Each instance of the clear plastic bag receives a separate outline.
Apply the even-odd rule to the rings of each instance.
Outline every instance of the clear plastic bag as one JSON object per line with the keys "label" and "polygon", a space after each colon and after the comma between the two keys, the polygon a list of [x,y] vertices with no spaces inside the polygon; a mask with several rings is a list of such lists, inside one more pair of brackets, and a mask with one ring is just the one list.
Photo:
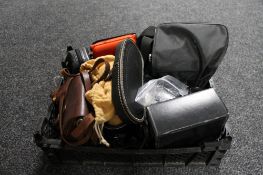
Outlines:
{"label": "clear plastic bag", "polygon": [[151,80],[145,84],[138,90],[137,95],[135,99],[135,101],[145,107],[149,106],[153,104],[158,103],[172,99],[183,96],[187,95],[189,92],[188,86],[182,83],[182,82],[175,78],[171,76],[168,75],[158,79]]}

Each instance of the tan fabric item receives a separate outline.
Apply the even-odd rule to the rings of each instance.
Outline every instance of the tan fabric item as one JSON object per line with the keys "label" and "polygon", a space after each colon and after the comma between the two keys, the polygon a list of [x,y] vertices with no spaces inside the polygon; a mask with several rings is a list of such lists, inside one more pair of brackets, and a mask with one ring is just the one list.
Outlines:
{"label": "tan fabric item", "polygon": [[[118,116],[116,115],[114,106],[112,102],[112,95],[111,91],[112,87],[112,82],[110,81],[101,81],[99,82],[94,84],[91,90],[87,91],[85,95],[87,100],[91,103],[94,108],[95,112],[95,123],[94,127],[100,139],[101,143],[107,145],[105,146],[109,146],[108,142],[103,138],[102,133],[104,123],[108,122],[110,124],[115,126],[121,124],[122,122]],[[110,69],[112,69],[115,57],[112,55],[107,55],[105,56],[99,57],[95,59],[89,60],[81,65],[80,70],[80,71],[89,70],[92,68],[96,60],[102,58],[110,64]],[[105,64],[100,64],[91,74],[92,81],[95,81],[99,79],[103,73],[105,68]]]}
{"label": "tan fabric item", "polygon": [[106,81],[101,81],[101,82],[94,84],[94,85],[91,90],[87,91],[85,95],[86,95],[86,99],[93,105],[95,112],[95,121],[98,121],[99,124],[109,122],[109,124],[114,125],[118,125],[122,123],[122,122],[119,118],[115,113],[115,109],[112,102],[111,94],[111,90],[112,82],[110,81],[104,82]]}

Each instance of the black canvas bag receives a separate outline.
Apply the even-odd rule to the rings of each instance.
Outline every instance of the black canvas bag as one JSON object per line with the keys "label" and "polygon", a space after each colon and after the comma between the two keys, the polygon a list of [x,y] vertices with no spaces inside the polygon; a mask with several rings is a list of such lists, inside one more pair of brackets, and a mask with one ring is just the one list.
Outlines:
{"label": "black canvas bag", "polygon": [[142,53],[146,65],[145,69],[146,73],[151,75],[156,78],[166,75],[171,75],[186,83],[192,87],[205,87],[219,65],[223,58],[227,49],[228,43],[228,32],[225,26],[218,24],[209,24],[199,23],[195,24],[189,23],[165,23],[157,26],[158,27],[151,26],[146,29],[140,36],[137,41],[137,43]]}

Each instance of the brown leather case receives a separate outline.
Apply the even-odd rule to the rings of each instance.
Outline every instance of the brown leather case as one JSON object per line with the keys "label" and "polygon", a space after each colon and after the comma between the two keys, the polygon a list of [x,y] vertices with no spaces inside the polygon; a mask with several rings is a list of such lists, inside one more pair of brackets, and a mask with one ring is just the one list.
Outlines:
{"label": "brown leather case", "polygon": [[85,89],[82,82],[81,77],[82,76],[77,76],[73,78],[72,79],[68,87],[67,93],[65,95],[63,106],[63,123],[62,127],[65,136],[68,136],[76,124],[76,120],[77,120],[88,115],[89,112],[85,98]]}
{"label": "brown leather case", "polygon": [[64,142],[72,146],[79,145],[86,143],[90,138],[93,133],[93,129],[92,125],[95,118],[89,113],[88,104],[85,98],[85,92],[91,88],[91,84],[88,71],[76,74],[70,74],[65,68],[61,72],[65,79],[64,82],[57,91],[52,94],[52,98],[54,103],[58,105],[59,113],[58,117],[59,119],[59,126],[61,138]]}
{"label": "brown leather case", "polygon": [[[85,98],[85,93],[90,90],[93,84],[103,79],[107,80],[110,76],[110,65],[103,59],[98,59],[94,64],[90,71],[83,71],[77,74],[70,74],[69,69],[62,69],[61,74],[64,78],[64,82],[55,92],[51,94],[51,98],[58,108],[58,118],[60,134],[63,141],[69,145],[75,146],[84,144],[85,143],[92,139],[93,142],[96,142],[98,137],[97,136],[93,129],[94,117],[89,111],[88,107],[88,103]],[[89,74],[97,68],[101,63],[105,63],[105,69],[102,75],[98,80],[91,82]]]}

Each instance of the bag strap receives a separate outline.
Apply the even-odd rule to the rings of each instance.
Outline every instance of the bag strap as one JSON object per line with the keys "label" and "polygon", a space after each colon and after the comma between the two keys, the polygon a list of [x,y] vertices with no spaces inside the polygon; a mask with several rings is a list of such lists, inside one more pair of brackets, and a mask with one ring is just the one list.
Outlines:
{"label": "bag strap", "polygon": [[155,39],[145,36],[142,39],[141,45],[140,49],[145,63],[150,62],[151,62],[150,58],[149,58],[152,53],[153,42],[154,40]]}
{"label": "bag strap", "polygon": [[81,140],[85,135],[84,135],[89,128],[89,126],[93,123],[94,119],[94,117],[89,113],[88,115],[83,118],[79,119],[77,122],[77,127],[74,129],[73,130],[70,134],[71,137],[77,140]]}
{"label": "bag strap", "polygon": [[92,82],[92,86],[96,83],[97,83],[103,80],[106,80],[109,75],[111,74],[110,71],[111,73],[110,69],[110,65],[105,59],[101,58],[100,58],[97,60],[96,61],[93,66],[89,72],[90,73],[96,69],[101,63],[104,63],[105,67],[104,71],[100,78],[95,81]]}
{"label": "bag strap", "polygon": [[67,68],[64,68],[60,70],[60,75],[62,75],[64,77],[74,77],[79,76],[79,73],[75,74],[71,74]]}
{"label": "bag strap", "polygon": [[152,52],[152,49],[154,38],[156,27],[154,26],[150,26],[144,30],[138,38],[137,41],[137,45],[138,45],[144,59],[145,64],[146,63],[149,62],[149,56]]}
{"label": "bag strap", "polygon": [[71,132],[70,136],[78,141],[73,143],[73,145],[81,145],[88,142],[92,137],[95,133],[93,129],[93,125],[95,120],[93,116],[92,116],[90,112],[88,115],[84,117],[84,118],[76,128]]}
{"label": "bag strap", "polygon": [[88,71],[82,71],[81,73],[80,71],[80,76],[83,84],[84,86],[85,91],[86,93],[89,89],[90,91],[91,86],[90,81],[90,76]]}

